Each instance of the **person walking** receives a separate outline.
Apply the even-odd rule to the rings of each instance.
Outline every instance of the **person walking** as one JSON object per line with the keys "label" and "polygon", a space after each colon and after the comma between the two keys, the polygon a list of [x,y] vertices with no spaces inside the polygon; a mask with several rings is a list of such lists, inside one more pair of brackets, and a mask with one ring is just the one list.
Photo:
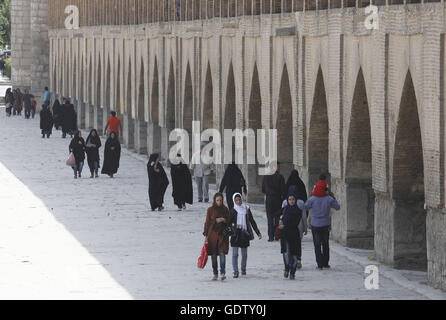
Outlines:
{"label": "person walking", "polygon": [[174,200],[174,204],[177,205],[179,211],[186,210],[186,203],[191,204],[193,203],[193,191],[192,180],[191,175],[187,166],[181,157],[181,154],[177,154],[176,164],[171,164],[171,174],[173,191],[172,192],[172,196]]}
{"label": "person walking", "polygon": [[20,116],[22,111],[23,94],[21,93],[20,88],[18,88],[14,90],[14,108],[13,115],[17,115]]}
{"label": "person walking", "polygon": [[106,174],[113,178],[117,172],[119,167],[121,151],[121,146],[116,132],[111,132],[110,135],[105,144],[104,153],[104,160],[101,173]]}
{"label": "person walking", "polygon": [[209,256],[211,256],[213,272],[214,275],[212,279],[214,281],[218,279],[218,263],[217,259],[219,256],[220,264],[220,273],[222,281],[226,279],[226,256],[229,250],[229,238],[223,234],[224,229],[230,224],[230,213],[228,208],[223,203],[223,194],[217,192],[214,197],[212,206],[207,209],[206,216],[206,221],[205,221],[203,234],[205,237],[205,241],[208,245],[207,252]]}
{"label": "person walking", "polygon": [[286,190],[285,179],[280,173],[280,164],[278,161],[274,175],[268,175],[264,176],[262,186],[262,191],[266,196],[266,203],[265,201],[268,224],[268,241],[270,242],[274,241],[274,232],[278,225],[278,216],[279,218],[282,202],[285,198]]}
{"label": "person walking", "polygon": [[6,62],[3,56],[0,60],[0,69],[3,77],[5,74],[5,68]]}
{"label": "person walking", "polygon": [[192,157],[192,160],[190,164],[190,171],[193,175],[196,182],[197,187],[198,191],[198,202],[203,202],[203,196],[204,198],[204,202],[207,203],[209,202],[209,176],[213,174],[214,168],[212,164],[205,164],[201,156],[201,153],[206,144],[202,143],[200,147],[200,152],[196,152]]}
{"label": "person walking", "polygon": [[291,186],[295,186],[296,197],[298,200],[302,200],[305,203],[307,201],[308,197],[305,184],[299,176],[299,174],[297,170],[292,170],[288,179],[286,183],[286,190],[289,192]]}
{"label": "person walking", "polygon": [[64,104],[61,108],[61,114],[62,134],[62,138],[66,138],[67,133],[68,135],[69,133],[72,138],[73,134],[73,133],[77,131],[77,117],[76,113],[74,109],[74,105],[70,103],[69,99],[65,99],[65,103]]}
{"label": "person walking", "polygon": [[11,116],[13,105],[14,107],[14,96],[11,90],[11,88],[8,88],[6,91],[5,98],[6,110],[6,114],[9,118]]}
{"label": "person walking", "polygon": [[56,130],[60,130],[59,129],[62,125],[62,114],[61,105],[58,99],[56,98],[52,108],[54,122],[54,126]]}
{"label": "person walking", "polygon": [[45,87],[44,98],[44,105],[45,103],[48,107],[50,105],[51,97],[51,93],[49,91],[48,87]]}
{"label": "person walking", "polygon": [[32,119],[34,119],[36,111],[37,103],[36,99],[33,97],[31,101],[31,115]]}
{"label": "person walking", "polygon": [[[295,280],[296,269],[302,267],[300,262],[301,252],[301,243],[302,237],[299,229],[303,216],[302,205],[297,205],[297,199],[294,187],[288,196],[287,205],[283,210],[279,223],[279,229],[281,229],[281,252],[283,255],[283,259],[285,267],[284,276],[287,279],[289,274],[291,280]],[[307,230],[303,232],[306,234]]]}
{"label": "person walking", "polygon": [[244,177],[241,171],[235,163],[234,160],[227,168],[223,177],[220,185],[219,192],[222,193],[226,188],[226,198],[228,206],[230,210],[234,207],[233,198],[234,193],[242,193],[242,189],[245,196],[247,195],[247,191],[246,182]]}
{"label": "person walking", "polygon": [[74,137],[71,141],[70,145],[69,146],[69,152],[73,152],[76,162],[76,166],[72,167],[74,172],[74,178],[77,179],[77,177],[81,178],[81,175],[84,163],[85,157],[85,142],[83,138],[82,139],[82,135],[81,131],[77,131],[74,135]]}
{"label": "person walking", "polygon": [[47,105],[43,104],[45,105],[42,105],[42,109],[40,112],[40,127],[42,135],[42,138],[45,138],[45,134],[48,139],[49,139],[51,134],[52,134],[53,121],[53,117]]}
{"label": "person walking", "polygon": [[157,209],[160,211],[164,210],[164,198],[165,192],[169,184],[168,178],[162,165],[160,162],[160,155],[156,153],[151,155],[147,164],[147,168],[149,183],[149,187],[148,191],[151,210],[154,211]]}
{"label": "person walking", "polygon": [[230,211],[231,215],[230,223],[235,233],[231,238],[230,242],[233,250],[232,258],[233,270],[233,277],[238,279],[239,275],[238,263],[239,249],[240,249],[242,257],[241,262],[241,269],[242,275],[246,275],[247,265],[248,249],[251,240],[254,240],[253,228],[260,240],[262,236],[253,217],[253,215],[249,207],[242,202],[242,197],[240,193],[235,193],[232,198],[234,206]]}
{"label": "person walking", "polygon": [[327,184],[324,180],[320,180],[316,185],[312,195],[305,204],[305,208],[307,211],[311,211],[311,227],[315,251],[316,260],[318,269],[322,270],[324,268],[330,268],[329,261],[329,237],[331,222],[330,211],[331,209],[340,210],[340,206],[332,192],[328,190]]}
{"label": "person walking", "polygon": [[32,108],[32,100],[34,97],[34,95],[30,94],[28,89],[25,89],[25,92],[23,96],[23,101],[25,112],[25,119],[30,119]]}
{"label": "person walking", "polygon": [[116,117],[116,113],[115,111],[111,111],[111,116],[107,121],[106,126],[104,130],[104,135],[108,134],[107,133],[107,129],[111,130],[109,131],[112,132],[116,132],[118,135],[121,134],[121,136],[123,131],[122,128],[121,120],[120,119]]}
{"label": "person walking", "polygon": [[86,140],[86,146],[87,160],[91,175],[90,178],[99,178],[98,171],[99,173],[100,162],[99,149],[102,145],[100,137],[99,137],[96,129],[92,129],[89,134]]}

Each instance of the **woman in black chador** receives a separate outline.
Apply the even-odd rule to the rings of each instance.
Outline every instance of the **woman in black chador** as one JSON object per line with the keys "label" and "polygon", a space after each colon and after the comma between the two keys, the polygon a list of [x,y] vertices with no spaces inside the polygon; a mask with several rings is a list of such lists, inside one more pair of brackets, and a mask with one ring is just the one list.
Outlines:
{"label": "woman in black chador", "polygon": [[247,194],[246,182],[241,171],[235,163],[234,160],[227,168],[224,175],[220,185],[219,192],[223,193],[224,189],[226,189],[226,197],[229,210],[231,210],[234,206],[232,198],[235,193],[242,193],[242,188],[244,194]]}
{"label": "woman in black chador", "polygon": [[52,111],[53,113],[54,122],[54,126],[56,130],[59,130],[62,124],[61,107],[60,103],[58,99],[56,99],[53,105]]}
{"label": "woman in black chador", "polygon": [[44,104],[43,106],[42,104],[42,109],[40,112],[40,127],[42,135],[42,138],[45,138],[45,134],[46,135],[48,139],[52,133],[53,121],[53,117],[51,112],[46,104]]}
{"label": "woman in black chador", "polygon": [[62,122],[61,120],[62,130],[62,137],[65,138],[67,133],[68,135],[69,133],[72,137],[73,133],[77,131],[77,116],[73,103],[72,105],[68,99],[66,99],[65,104],[61,107],[62,113],[61,111]]}
{"label": "woman in black chador", "polygon": [[78,131],[74,133],[74,137],[71,141],[70,145],[69,146],[69,151],[73,153],[76,161],[76,166],[72,167],[74,172],[74,178],[77,179],[77,174],[81,179],[81,175],[84,163],[85,157],[85,142],[83,138],[82,137],[81,131]]}
{"label": "woman in black chador", "polygon": [[171,174],[173,191],[172,194],[174,201],[175,205],[177,205],[179,211],[187,209],[185,203],[192,204],[193,202],[193,195],[192,180],[190,172],[188,166],[184,162],[180,154],[177,154],[176,164],[171,164]]}
{"label": "woman in black chador", "polygon": [[152,154],[149,159],[149,162],[147,163],[147,167],[149,183],[149,191],[148,189],[150,203],[152,211],[158,210],[161,211],[165,208],[163,205],[165,192],[169,183],[167,176],[162,165],[159,161],[160,159],[159,154]]}
{"label": "woman in black chador", "polygon": [[98,172],[100,165],[99,149],[102,145],[96,129],[92,129],[86,141],[86,149],[88,164],[91,174],[90,178],[94,178],[94,177],[98,178]]}
{"label": "woman in black chador", "polygon": [[115,173],[117,173],[119,166],[121,151],[121,146],[117,136],[117,132],[111,132],[109,137],[106,142],[105,146],[103,167],[101,173],[109,175],[112,179]]}
{"label": "woman in black chador", "polygon": [[307,201],[307,193],[306,188],[304,183],[299,176],[299,174],[297,170],[293,170],[290,174],[286,184],[286,189],[288,193],[289,191],[291,186],[295,186],[295,191],[296,199],[305,202]]}

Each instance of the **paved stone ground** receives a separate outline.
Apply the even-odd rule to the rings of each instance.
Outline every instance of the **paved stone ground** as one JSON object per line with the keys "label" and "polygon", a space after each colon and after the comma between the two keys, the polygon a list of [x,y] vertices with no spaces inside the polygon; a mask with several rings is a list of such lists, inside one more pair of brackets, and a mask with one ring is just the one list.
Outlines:
{"label": "paved stone ground", "polygon": [[[61,139],[61,132],[55,131],[50,139],[42,139],[39,133],[39,119],[26,120],[22,117],[5,118],[5,109],[0,107],[0,298],[83,299],[424,299],[430,296],[418,290],[437,294],[436,298],[445,299],[446,295],[423,284],[426,273],[416,274],[412,289],[381,276],[379,290],[365,290],[364,285],[364,267],[354,260],[370,253],[365,251],[344,253],[346,249],[332,242],[331,270],[316,271],[311,235],[306,237],[303,244],[303,269],[297,273],[295,281],[283,279],[282,259],[278,243],[268,243],[265,239],[253,241],[249,251],[248,276],[232,280],[231,256],[227,255],[227,282],[213,282],[210,262],[203,271],[196,268],[196,263],[203,241],[202,231],[205,217],[206,204],[195,204],[185,212],[176,211],[173,204],[170,186],[166,194],[166,211],[161,213],[148,211],[146,158],[132,154],[124,149],[119,173],[114,180],[102,175],[99,179],[89,179],[88,166],[82,179],[74,180],[72,170],[65,165],[70,139]],[[266,235],[266,220],[262,207],[253,206],[261,232]]]}

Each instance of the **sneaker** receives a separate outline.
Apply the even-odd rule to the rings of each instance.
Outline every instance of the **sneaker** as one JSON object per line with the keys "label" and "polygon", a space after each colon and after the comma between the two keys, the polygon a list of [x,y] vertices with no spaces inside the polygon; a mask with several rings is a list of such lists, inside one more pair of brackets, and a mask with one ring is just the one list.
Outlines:
{"label": "sneaker", "polygon": [[214,275],[212,279],[214,281],[218,280],[218,275]]}
{"label": "sneaker", "polygon": [[246,270],[244,272],[242,269],[242,275],[245,276],[247,275]]}
{"label": "sneaker", "polygon": [[239,274],[238,273],[234,273],[233,276],[233,278],[238,278],[239,276]]}
{"label": "sneaker", "polygon": [[222,281],[226,280],[226,276],[225,273],[222,273],[221,275],[221,279]]}
{"label": "sneaker", "polygon": [[297,263],[297,268],[300,269],[302,268],[302,265],[301,260],[298,260]]}
{"label": "sneaker", "polygon": [[284,278],[288,278],[289,274],[289,271],[284,271]]}
{"label": "sneaker", "polygon": [[293,274],[290,275],[290,280],[295,280],[295,275]]}

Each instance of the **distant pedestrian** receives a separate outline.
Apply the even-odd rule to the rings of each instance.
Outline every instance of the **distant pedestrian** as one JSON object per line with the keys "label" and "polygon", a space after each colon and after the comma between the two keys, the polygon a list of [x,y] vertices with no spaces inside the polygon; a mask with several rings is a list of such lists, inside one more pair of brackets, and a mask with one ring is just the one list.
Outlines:
{"label": "distant pedestrian", "polygon": [[289,193],[289,190],[291,186],[295,186],[295,193],[297,200],[301,200],[305,203],[306,202],[308,197],[305,185],[304,183],[299,176],[299,174],[297,170],[292,170],[286,184],[286,189]]}
{"label": "distant pedestrian", "polygon": [[73,152],[76,162],[76,166],[72,167],[74,172],[74,178],[77,179],[77,177],[81,178],[81,175],[84,163],[85,157],[85,142],[83,138],[82,139],[82,135],[81,131],[77,131],[74,135],[74,137],[71,141],[70,145],[69,146],[69,152]]}
{"label": "distant pedestrian", "polygon": [[[283,259],[285,267],[284,276],[286,279],[290,274],[290,279],[294,281],[296,269],[302,267],[301,262],[301,244],[302,238],[299,226],[303,218],[303,210],[304,208],[302,200],[298,206],[297,202],[296,195],[291,192],[290,193],[287,200],[287,204],[283,210],[279,223],[279,229],[281,229],[281,252],[283,255]],[[303,232],[306,234],[307,230]]]}
{"label": "distant pedestrian", "polygon": [[268,241],[270,242],[274,241],[274,234],[279,222],[280,210],[281,210],[282,202],[286,196],[286,189],[285,181],[284,177],[280,173],[280,164],[278,161],[274,175],[268,175],[264,176],[262,186],[262,191],[266,196],[266,200],[265,204],[268,223]]}
{"label": "distant pedestrian", "polygon": [[45,87],[44,98],[44,104],[48,105],[48,106],[50,105],[51,97],[51,93],[49,91],[48,87]]}
{"label": "distant pedestrian", "polygon": [[17,115],[20,116],[22,111],[23,105],[23,95],[20,90],[19,88],[18,88],[13,91],[14,97],[14,106],[13,115]]}
{"label": "distant pedestrian", "polygon": [[[302,269],[302,240],[304,235],[307,235],[308,231],[307,215],[305,207],[305,202],[295,195],[297,194],[297,189],[295,185],[291,185],[288,190],[288,195],[294,195],[296,199],[296,204],[301,213],[302,217],[298,226],[300,241],[295,245],[299,245],[296,256],[297,262],[297,269]],[[288,253],[287,244],[285,238],[281,236],[281,252],[284,256],[285,272],[285,277],[287,277],[290,270],[289,265]],[[283,201],[282,208],[282,215],[283,217],[284,210],[289,204],[287,199]]]}
{"label": "distant pedestrian", "polygon": [[74,105],[70,103],[69,99],[65,99],[65,103],[61,108],[61,114],[62,134],[62,138],[65,138],[68,133],[71,137],[72,137],[75,131],[76,133],[77,129],[77,117],[76,113],[74,109]]}
{"label": "distant pedestrian", "polygon": [[221,280],[226,280],[226,256],[229,250],[229,238],[224,235],[223,231],[230,223],[230,213],[228,208],[223,203],[223,194],[217,192],[214,196],[214,200],[212,206],[207,209],[206,218],[203,235],[205,236],[205,241],[208,245],[207,253],[210,257],[211,255],[213,272],[214,276],[212,280],[218,280],[218,265],[217,256],[220,260],[220,270]]}
{"label": "distant pedestrian", "polygon": [[25,112],[25,119],[30,119],[31,114],[32,110],[32,100],[34,97],[34,95],[30,94],[28,89],[25,89],[25,92],[23,96],[23,101]]}
{"label": "distant pedestrian", "polygon": [[112,179],[118,170],[120,162],[121,150],[121,146],[116,132],[111,132],[109,137],[106,142],[104,150],[104,160],[101,173],[109,175]]}
{"label": "distant pedestrian", "polygon": [[193,203],[193,193],[192,178],[187,165],[185,164],[183,159],[181,158],[181,154],[177,154],[176,164],[171,164],[171,168],[172,188],[172,195],[174,200],[174,204],[177,206],[179,211],[186,210],[186,203],[191,204]]}
{"label": "distant pedestrian", "polygon": [[6,110],[6,114],[9,118],[11,116],[13,105],[14,107],[14,96],[11,90],[11,88],[8,88],[6,91],[5,98]]}
{"label": "distant pedestrian", "polygon": [[242,193],[242,189],[245,196],[247,195],[247,191],[246,182],[244,177],[241,171],[235,163],[234,160],[227,168],[223,177],[220,185],[219,192],[222,193],[226,188],[226,198],[228,206],[230,210],[234,207],[233,198],[234,193]]}
{"label": "distant pedestrian", "polygon": [[[331,209],[340,210],[340,206],[335,198],[333,193],[327,189],[327,186],[325,181],[321,179],[316,186],[312,196],[306,202],[305,207],[307,211],[311,210],[311,225],[317,265],[319,269],[330,268],[329,261],[329,235],[331,223],[330,211]],[[325,176],[320,177],[324,178]],[[319,194],[321,195],[314,195]]]}
{"label": "distant pedestrian", "polygon": [[3,56],[0,60],[0,69],[3,77],[5,74],[5,70],[6,62]]}
{"label": "distant pedestrian", "polygon": [[150,206],[152,211],[156,210],[160,211],[164,210],[164,196],[169,183],[167,176],[163,167],[160,161],[160,155],[156,153],[151,155],[147,164],[147,169],[149,182],[149,186],[148,190]]}
{"label": "distant pedestrian", "polygon": [[231,238],[231,246],[233,249],[232,261],[233,265],[233,277],[238,279],[239,275],[238,263],[239,249],[240,249],[242,257],[241,262],[241,269],[242,275],[247,275],[247,265],[248,249],[251,240],[254,240],[253,228],[260,240],[262,236],[259,230],[249,207],[242,202],[242,197],[240,193],[235,193],[233,197],[234,208],[230,210],[231,216],[230,223],[235,233]]}
{"label": "distant pedestrian", "polygon": [[107,130],[108,128],[110,132],[115,132],[122,135],[122,126],[121,121],[120,119],[116,117],[116,112],[114,111],[111,112],[111,116],[108,120],[104,131],[105,136],[107,134]]}
{"label": "distant pedestrian", "polygon": [[89,135],[86,140],[86,149],[88,165],[90,170],[91,175],[90,178],[99,177],[98,173],[99,171],[100,163],[99,148],[102,146],[100,137],[99,137],[96,129],[92,129]]}
{"label": "distant pedestrian", "polygon": [[54,125],[56,130],[60,130],[59,129],[62,125],[62,112],[61,105],[58,99],[56,98],[52,108],[54,121]]}
{"label": "distant pedestrian", "polygon": [[47,105],[43,104],[45,105],[42,105],[42,109],[40,112],[40,127],[42,135],[42,138],[45,138],[45,134],[48,139],[52,133],[53,121],[53,117]]}
{"label": "distant pedestrian", "polygon": [[204,202],[207,203],[209,202],[209,176],[213,175],[214,167],[212,164],[204,164],[201,153],[206,144],[202,143],[200,148],[200,152],[196,152],[192,157],[190,165],[191,174],[193,174],[197,186],[198,192],[198,202],[203,202],[203,196],[204,198]]}

